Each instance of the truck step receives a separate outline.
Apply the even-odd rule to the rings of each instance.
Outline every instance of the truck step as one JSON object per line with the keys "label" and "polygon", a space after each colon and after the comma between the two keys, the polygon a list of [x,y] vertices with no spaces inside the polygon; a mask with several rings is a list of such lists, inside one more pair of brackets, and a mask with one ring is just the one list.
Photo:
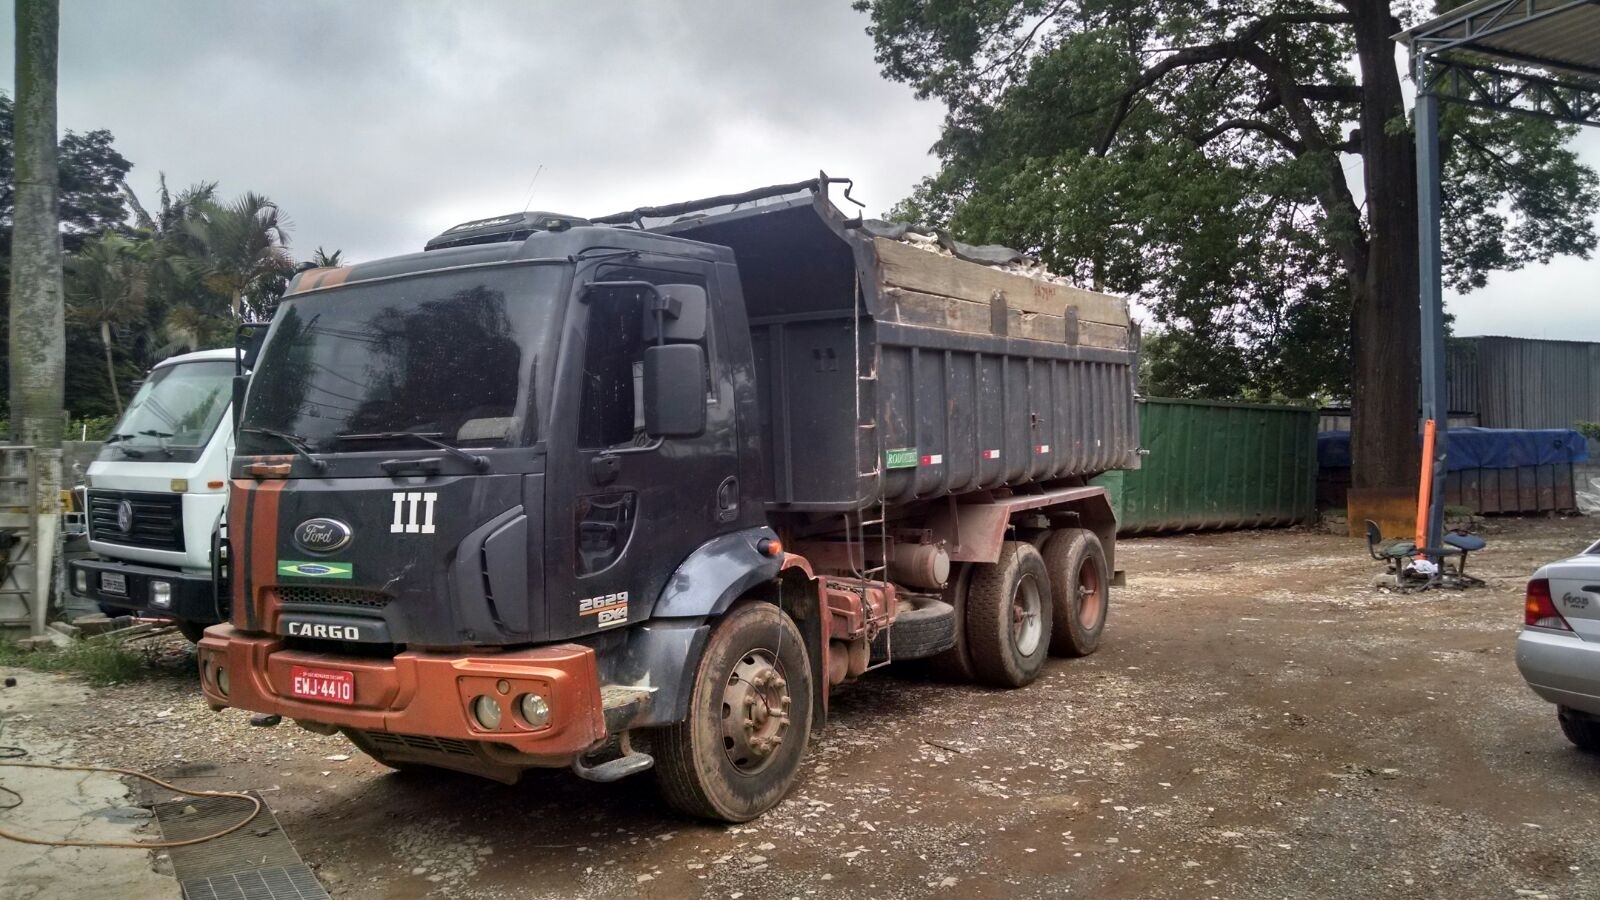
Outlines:
{"label": "truck step", "polygon": [[634,720],[649,709],[652,701],[652,692],[643,689],[619,685],[606,685],[601,688],[602,709],[608,733],[616,734],[626,731],[631,727]]}
{"label": "truck step", "polygon": [[638,751],[633,751],[617,758],[592,766],[585,765],[581,755],[574,758],[571,767],[574,773],[583,779],[598,782],[612,782],[653,768],[654,760],[652,756]]}

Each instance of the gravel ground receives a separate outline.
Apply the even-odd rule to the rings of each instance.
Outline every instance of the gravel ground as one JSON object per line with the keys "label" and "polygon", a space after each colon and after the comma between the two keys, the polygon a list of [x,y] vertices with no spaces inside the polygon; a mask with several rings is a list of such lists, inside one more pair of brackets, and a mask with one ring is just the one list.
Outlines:
{"label": "gravel ground", "polygon": [[512,789],[454,774],[390,774],[339,739],[292,728],[250,729],[242,712],[210,713],[201,703],[187,651],[168,645],[154,680],[97,690],[47,724],[52,734],[72,741],[77,758],[145,769],[189,787],[262,790],[303,855],[338,898],[709,897],[1339,897],[1600,897],[1600,759],[1575,752],[1558,733],[1553,710],[1525,689],[1512,663],[1524,579],[1538,564],[1582,549],[1595,535],[1586,520],[1511,520],[1471,562],[1490,589],[1400,596],[1372,588],[1377,569],[1360,541],[1304,531],[1247,532],[1124,541],[1119,557],[1130,582],[1115,593],[1106,644],[1090,659],[1052,661],[1037,684],[1012,693],[877,674],[835,696],[832,720],[790,799],[746,826],[711,826],[674,817],[655,797],[648,777],[594,786],[562,772],[536,773]]}

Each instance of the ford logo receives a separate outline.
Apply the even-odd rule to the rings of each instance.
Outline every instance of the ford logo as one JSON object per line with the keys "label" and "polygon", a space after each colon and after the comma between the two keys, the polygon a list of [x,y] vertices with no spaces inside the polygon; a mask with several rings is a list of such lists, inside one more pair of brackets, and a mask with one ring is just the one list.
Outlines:
{"label": "ford logo", "polygon": [[319,517],[306,520],[297,526],[292,536],[293,543],[302,550],[315,554],[324,554],[336,551],[346,546],[352,540],[352,531],[349,525],[337,519]]}
{"label": "ford logo", "polygon": [[118,505],[116,515],[116,519],[119,530],[126,535],[131,532],[133,524],[133,507],[129,500],[124,499]]}

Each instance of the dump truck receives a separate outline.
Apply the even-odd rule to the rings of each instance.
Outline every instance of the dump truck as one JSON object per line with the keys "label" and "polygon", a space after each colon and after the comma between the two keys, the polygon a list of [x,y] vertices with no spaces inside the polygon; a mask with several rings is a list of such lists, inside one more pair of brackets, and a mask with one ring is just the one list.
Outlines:
{"label": "dump truck", "polygon": [[810,737],[826,722],[831,691],[878,667],[916,659],[937,673],[1013,689],[1033,682],[1048,656],[1092,653],[1104,631],[1115,570],[1115,519],[1094,474],[1137,465],[1135,381],[1138,334],[1122,299],[1073,287],[1012,255],[845,214],[829,196],[848,181],[827,178],[590,219],[532,211],[457,224],[411,255],[298,274],[273,320],[243,401],[229,512],[232,619],[208,629],[197,650],[206,701],[348,739],[392,768],[441,767],[510,782],[532,767],[563,767],[600,782],[652,770],[667,802],[687,814],[726,821],[748,821],[780,801],[795,780]]}

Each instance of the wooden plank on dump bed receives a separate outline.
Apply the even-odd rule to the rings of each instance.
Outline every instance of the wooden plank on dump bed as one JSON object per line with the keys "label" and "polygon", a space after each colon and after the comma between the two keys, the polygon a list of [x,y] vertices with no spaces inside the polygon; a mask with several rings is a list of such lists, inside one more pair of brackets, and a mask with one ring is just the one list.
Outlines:
{"label": "wooden plank on dump bed", "polygon": [[[888,287],[883,294],[890,306],[889,319],[904,323],[972,333],[993,334],[992,308],[990,304]],[[1127,327],[1079,319],[1070,337],[1066,317],[1010,308],[1008,303],[1006,336],[1105,349],[1128,349],[1130,332]]]}
{"label": "wooden plank on dump bed", "polygon": [[904,290],[988,304],[996,292],[1004,292],[1009,309],[1062,317],[1069,307],[1076,307],[1079,322],[1095,322],[1128,328],[1129,314],[1126,302],[1117,297],[1033,278],[931,252],[889,238],[874,238],[874,245],[884,284]]}

